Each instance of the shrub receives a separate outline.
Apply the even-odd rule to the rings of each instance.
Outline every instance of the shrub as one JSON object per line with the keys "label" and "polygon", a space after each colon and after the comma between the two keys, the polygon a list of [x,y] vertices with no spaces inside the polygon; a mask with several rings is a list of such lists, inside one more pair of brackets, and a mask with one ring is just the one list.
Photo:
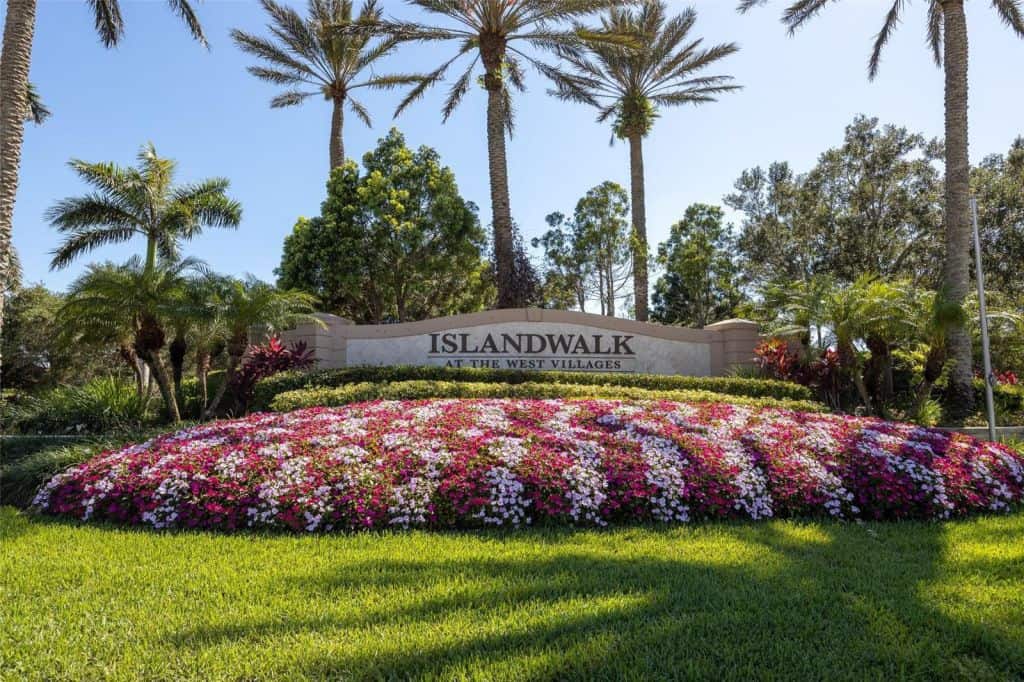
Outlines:
{"label": "shrub", "polygon": [[153,423],[158,417],[150,402],[137,394],[134,386],[112,378],[94,379],[82,386],[56,388],[37,395],[24,396],[17,403],[10,406],[6,421],[10,431],[28,434],[98,434],[112,431],[137,430],[144,425]]}
{"label": "shrub", "polygon": [[331,388],[317,387],[280,393],[272,402],[271,409],[279,412],[318,406],[339,406],[378,399],[397,400],[436,398],[522,398],[545,399],[572,398],[621,398],[699,402],[722,402],[759,407],[771,406],[812,412],[824,409],[822,405],[808,401],[732,396],[697,390],[650,390],[626,386],[601,386],[530,382],[514,384],[458,381],[454,382],[420,380],[385,383],[360,382]]}
{"label": "shrub", "polygon": [[[102,452],[121,447],[128,443],[137,442],[156,435],[160,430],[150,430],[79,439],[69,445],[66,440],[47,439],[48,445],[23,453],[16,459],[8,459],[5,454],[0,467],[0,504],[27,507],[41,486],[54,475],[71,466],[82,463]],[[43,444],[40,438],[35,444]]]}
{"label": "shrub", "polygon": [[251,345],[246,352],[244,361],[232,378],[229,388],[238,407],[243,412],[247,409],[252,399],[255,386],[261,380],[282,372],[293,370],[303,370],[311,368],[315,362],[314,354],[303,341],[287,346],[276,337],[271,337],[265,345]]}
{"label": "shrub", "polygon": [[941,519],[976,512],[1008,511],[1020,505],[1024,491],[1024,457],[1009,448],[957,434],[879,420],[713,404],[619,401],[462,400],[364,403],[338,409],[315,409],[208,424],[103,454],[50,479],[33,502],[43,512],[85,519],[106,519],[163,528],[287,528],[299,531],[420,526],[429,527],[519,526],[545,522],[581,525],[639,522],[673,523],[704,519],[764,519],[776,516],[816,516],[852,519]]}
{"label": "shrub", "polygon": [[800,400],[812,400],[812,392],[806,387],[782,381],[736,377],[710,377],[670,376],[643,374],[597,373],[457,368],[430,366],[400,366],[396,367],[359,367],[303,373],[283,373],[259,382],[256,387],[252,406],[254,410],[267,409],[279,393],[313,387],[335,387],[364,382],[377,383],[415,380],[514,384],[529,383],[551,383],[587,386],[618,386],[657,390],[697,390],[729,395]]}

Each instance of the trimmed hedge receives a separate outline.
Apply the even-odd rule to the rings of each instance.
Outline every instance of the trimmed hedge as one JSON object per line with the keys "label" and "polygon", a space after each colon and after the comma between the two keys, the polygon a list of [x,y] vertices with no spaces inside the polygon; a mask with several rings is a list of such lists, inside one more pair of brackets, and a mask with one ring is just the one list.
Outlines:
{"label": "trimmed hedge", "polygon": [[663,391],[691,390],[738,396],[808,401],[813,399],[812,390],[794,383],[773,380],[733,377],[702,377],[641,374],[599,373],[458,368],[430,366],[399,366],[395,367],[359,367],[303,373],[293,372],[279,374],[263,380],[256,385],[252,410],[268,409],[277,395],[286,392],[315,387],[329,388],[361,383],[373,383],[419,381],[464,382],[498,384],[549,384],[587,386],[614,386]]}
{"label": "trimmed hedge", "polygon": [[685,402],[724,402],[755,407],[775,407],[810,412],[823,412],[826,408],[819,403],[798,400],[741,396],[728,396],[710,391],[692,390],[652,390],[623,386],[587,386],[570,384],[529,382],[517,383],[448,382],[419,380],[385,383],[363,382],[335,387],[316,387],[283,392],[275,397],[270,406],[273,411],[282,412],[317,406],[332,407],[379,399],[396,400],[410,400],[434,398],[518,398],[541,399],[576,398],[583,399],[600,398],[662,400]]}

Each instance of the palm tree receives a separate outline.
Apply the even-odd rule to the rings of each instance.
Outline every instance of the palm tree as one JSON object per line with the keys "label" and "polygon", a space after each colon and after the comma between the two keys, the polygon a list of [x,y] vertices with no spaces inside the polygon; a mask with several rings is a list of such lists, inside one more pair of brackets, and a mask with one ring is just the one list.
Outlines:
{"label": "palm tree", "polygon": [[565,23],[614,7],[622,0],[408,0],[409,4],[450,20],[454,26],[431,26],[401,22],[382,22],[377,29],[403,41],[456,41],[455,55],[421,79],[397,107],[396,116],[424,94],[427,89],[444,79],[450,67],[463,56],[471,57],[468,66],[451,86],[441,113],[446,122],[469,90],[478,62],[483,66],[482,84],[487,93],[487,135],[492,215],[499,309],[522,306],[516,285],[514,231],[510,205],[505,134],[513,131],[512,89],[523,91],[525,87],[523,63],[530,64],[543,75],[555,79],[560,73],[557,67],[543,61],[537,53],[551,52],[558,46],[579,48],[587,40],[600,40],[623,43],[622,37],[602,35],[577,28],[561,28]]}
{"label": "palm tree", "polygon": [[159,158],[152,144],[147,144],[139,151],[137,168],[123,168],[111,163],[91,163],[73,159],[69,165],[87,183],[98,191],[87,195],[62,199],[48,211],[47,216],[53,226],[67,236],[55,252],[50,267],[54,269],[66,267],[78,256],[108,244],[127,242],[138,234],[146,238],[145,268],[150,271],[156,266],[158,253],[163,259],[176,260],[180,240],[189,240],[201,233],[204,227],[236,228],[241,218],[241,206],[225,194],[230,181],[223,178],[207,179],[194,184],[172,185],[176,164],[173,160]]}
{"label": "palm tree", "polygon": [[698,15],[691,7],[673,18],[666,17],[666,4],[660,0],[644,0],[637,9],[615,7],[602,20],[602,33],[637,36],[637,46],[632,49],[608,43],[591,43],[585,51],[561,48],[558,52],[572,68],[571,75],[556,78],[554,94],[562,99],[585,103],[598,108],[598,122],[612,120],[614,136],[629,141],[634,260],[634,295],[636,320],[648,320],[648,258],[643,151],[643,139],[650,133],[660,108],[717,101],[716,95],[737,90],[741,87],[731,84],[732,76],[699,74],[740,49],[733,42],[702,49],[702,39],[690,36]]}
{"label": "palm tree", "polygon": [[[29,76],[37,0],[7,0],[2,47],[0,51],[0,119],[0,281],[5,278],[10,252],[12,221],[17,190],[26,111],[29,107]],[[93,10],[95,27],[104,45],[110,47],[115,46],[123,35],[124,25],[118,0],[90,0],[89,4]],[[188,0],[168,0],[169,7],[184,21],[193,37],[204,47],[207,43],[200,24]],[[0,298],[0,333],[3,326],[3,300]]]}
{"label": "palm tree", "polygon": [[[419,82],[423,76],[409,75],[376,76],[372,73],[376,63],[393,51],[399,40],[393,37],[374,38],[372,27],[382,20],[376,0],[366,0],[354,19],[352,0],[309,0],[306,19],[293,9],[271,0],[260,0],[271,21],[268,28],[275,39],[259,37],[234,28],[231,33],[236,44],[244,51],[265,62],[269,66],[250,66],[247,71],[261,80],[291,88],[271,100],[271,108],[297,106],[318,93],[332,103],[332,120],[329,144],[331,170],[345,163],[343,136],[344,111],[346,106],[370,128],[372,124],[368,109],[351,94],[360,88],[387,89]],[[353,32],[345,32],[350,27],[361,29]]]}
{"label": "palm tree", "polygon": [[227,327],[227,346],[228,360],[226,377],[201,417],[205,419],[216,411],[228,387],[233,381],[250,342],[250,335],[255,328],[271,332],[289,329],[302,322],[310,322],[323,326],[322,322],[313,315],[316,298],[306,293],[292,290],[283,290],[251,277],[244,281],[231,278],[223,280],[221,295],[221,314]]}
{"label": "palm tree", "polygon": [[[945,83],[945,257],[942,288],[951,301],[960,305],[968,293],[970,277],[969,163],[968,127],[968,34],[963,0],[928,0],[927,37],[936,64],[944,69]],[[953,364],[945,397],[947,419],[959,422],[974,411],[973,370],[971,338],[962,324],[950,328],[945,338]],[[873,79],[879,70],[882,52],[902,18],[907,0],[894,0],[875,39],[868,66],[869,78]],[[783,21],[791,34],[819,12],[831,0],[793,0],[783,12]],[[1024,38],[1024,19],[1019,0],[991,0],[991,4],[1005,24],[1019,36]],[[743,13],[756,6],[766,4],[768,0],[740,0],[738,8]]]}
{"label": "palm tree", "polygon": [[162,356],[166,341],[168,322],[179,308],[184,284],[190,272],[203,272],[203,265],[193,258],[172,262],[162,260],[150,268],[137,256],[133,256],[125,265],[93,264],[71,285],[65,302],[60,311],[61,327],[87,331],[94,337],[117,334],[120,327],[125,324],[131,331],[133,349],[149,368],[158,386],[167,409],[168,418],[174,423],[181,420],[173,385]]}

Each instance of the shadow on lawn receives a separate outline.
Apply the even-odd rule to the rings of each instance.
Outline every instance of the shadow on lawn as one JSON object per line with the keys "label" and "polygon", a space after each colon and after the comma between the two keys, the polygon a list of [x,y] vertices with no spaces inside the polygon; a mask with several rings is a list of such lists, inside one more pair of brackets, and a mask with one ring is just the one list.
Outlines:
{"label": "shadow on lawn", "polygon": [[[296,666],[268,673],[319,678],[356,677],[514,677],[527,679],[708,677],[861,678],[941,677],[1010,678],[1024,669],[1024,646],[993,627],[955,619],[925,602],[922,593],[956,571],[1010,579],[1020,570],[998,562],[943,567],[943,524],[875,524],[863,526],[825,524],[711,524],[688,529],[638,530],[639,549],[631,555],[630,532],[577,538],[572,531],[545,531],[524,535],[483,536],[496,558],[346,561],[313,575],[294,575],[268,587],[318,605],[347,600],[361,591],[381,596],[375,606],[326,618],[287,617],[263,622],[241,622],[223,627],[200,627],[174,635],[170,643],[185,650],[236,644],[275,647],[304,634],[342,642],[355,633],[379,642],[350,653],[314,655]],[[678,541],[680,557],[664,551]],[[695,549],[708,549],[703,555],[685,555]],[[659,547],[658,555],[643,552]]]}

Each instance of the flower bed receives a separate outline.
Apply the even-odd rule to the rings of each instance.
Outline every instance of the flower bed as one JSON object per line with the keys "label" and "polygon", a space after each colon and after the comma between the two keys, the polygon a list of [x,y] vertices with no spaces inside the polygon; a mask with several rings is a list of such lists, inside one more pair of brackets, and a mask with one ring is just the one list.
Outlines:
{"label": "flower bed", "polygon": [[678,522],[714,518],[764,519],[774,516],[830,516],[840,518],[946,518],[974,511],[1007,511],[1024,497],[1024,456],[1008,448],[934,430],[876,420],[723,404],[604,400],[505,400],[376,401],[334,409],[317,408],[203,425],[98,456],[54,477],[36,496],[35,507],[48,513],[167,527],[223,528],[280,527],[309,531],[362,528],[511,526],[552,522],[587,525],[641,521]]}

